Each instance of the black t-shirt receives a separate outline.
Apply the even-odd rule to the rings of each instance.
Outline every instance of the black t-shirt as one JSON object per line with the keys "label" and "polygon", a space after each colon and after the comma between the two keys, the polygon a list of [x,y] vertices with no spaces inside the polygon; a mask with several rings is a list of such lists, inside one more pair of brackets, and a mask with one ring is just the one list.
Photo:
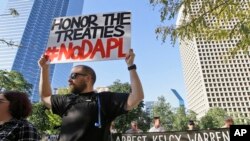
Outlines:
{"label": "black t-shirt", "polygon": [[[82,93],[77,95],[73,94],[65,95],[54,95],[51,97],[52,109],[53,113],[60,115],[62,118],[62,123],[60,135],[60,141],[107,141],[109,131],[110,123],[118,116],[127,112],[125,110],[125,106],[128,98],[128,94],[122,93],[103,92],[101,93],[89,92],[91,93]],[[98,122],[98,96],[100,100],[101,118],[101,128],[95,126],[95,123]]]}

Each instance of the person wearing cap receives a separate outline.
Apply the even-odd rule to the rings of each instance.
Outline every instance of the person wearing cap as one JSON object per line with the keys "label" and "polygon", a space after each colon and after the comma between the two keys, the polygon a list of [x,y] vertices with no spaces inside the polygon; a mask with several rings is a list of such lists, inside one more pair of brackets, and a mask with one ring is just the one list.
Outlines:
{"label": "person wearing cap", "polygon": [[111,134],[116,133],[117,133],[117,128],[116,130],[114,121],[112,121],[110,127],[110,132]]}
{"label": "person wearing cap", "polygon": [[142,130],[138,128],[138,125],[136,121],[132,121],[131,124],[131,129],[128,130],[124,133],[142,133],[143,131]]}
{"label": "person wearing cap", "polygon": [[188,125],[188,130],[194,130],[195,128],[195,124],[193,120],[189,120]]}
{"label": "person wearing cap", "polygon": [[224,126],[223,124],[222,128],[230,128],[230,126],[234,124],[233,118],[231,117],[226,117],[224,121]]}
{"label": "person wearing cap", "polygon": [[160,121],[160,117],[154,117],[153,122],[154,122],[154,126],[151,128],[150,128],[148,132],[165,132],[166,131],[161,125]]}

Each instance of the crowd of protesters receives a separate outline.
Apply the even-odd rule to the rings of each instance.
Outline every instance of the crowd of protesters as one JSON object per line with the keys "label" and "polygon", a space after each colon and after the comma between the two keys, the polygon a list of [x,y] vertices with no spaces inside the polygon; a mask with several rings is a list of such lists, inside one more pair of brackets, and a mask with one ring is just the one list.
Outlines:
{"label": "crowd of protesters", "polygon": [[[31,113],[32,107],[30,102],[26,93],[15,91],[6,91],[0,93],[0,113],[1,111],[0,118],[0,139],[3,140],[8,140],[6,139],[13,140],[27,140],[32,141],[41,140],[41,137],[38,132],[35,126],[28,121],[27,118]],[[161,121],[159,116],[153,118],[153,126],[146,132],[164,132],[166,131],[162,125],[161,126]],[[136,120],[130,122],[131,127],[125,133],[133,134],[136,133],[142,133],[144,132],[140,129]],[[224,121],[224,125],[220,128],[228,128],[235,123],[231,117],[226,117]],[[197,130],[196,126],[195,121],[191,120],[189,120],[187,124],[188,129],[186,130]],[[59,135],[48,135],[43,139],[48,141],[57,140],[58,136]],[[116,130],[114,122],[111,122],[110,129],[110,133],[118,133],[117,128]]]}
{"label": "crowd of protesters", "polygon": [[[88,66],[82,65],[73,67],[69,79],[69,86],[72,94],[62,96],[56,95],[52,95],[51,88],[49,82],[49,65],[47,64],[48,58],[43,55],[39,61],[39,65],[41,69],[40,89],[40,95],[43,103],[55,113],[61,116],[63,121],[59,138],[59,140],[72,140],[77,137],[77,140],[88,140],[94,137],[98,140],[106,140],[108,132],[113,133],[117,133],[113,120],[118,116],[126,113],[136,107],[143,100],[144,96],[140,80],[136,71],[136,65],[133,63],[135,55],[131,48],[129,52],[126,56],[125,62],[126,61],[131,80],[131,85],[132,89],[131,93],[122,94],[118,93],[105,92],[101,94],[95,92],[93,88],[96,79],[96,75],[93,69]],[[31,114],[32,106],[27,94],[19,91],[6,91],[0,93],[0,140],[7,141],[11,140],[22,141],[33,141],[42,140],[35,126],[26,119]],[[166,131],[161,124],[160,116],[155,116],[153,119],[153,125],[147,132],[164,132]],[[131,121],[131,127],[125,133],[131,134],[144,132],[138,127],[137,121]],[[233,123],[233,118],[226,118],[224,128],[229,128]],[[188,130],[192,130],[196,129],[194,121],[190,120],[188,124]],[[58,135],[54,136],[49,136],[43,140],[54,140],[58,138]]]}

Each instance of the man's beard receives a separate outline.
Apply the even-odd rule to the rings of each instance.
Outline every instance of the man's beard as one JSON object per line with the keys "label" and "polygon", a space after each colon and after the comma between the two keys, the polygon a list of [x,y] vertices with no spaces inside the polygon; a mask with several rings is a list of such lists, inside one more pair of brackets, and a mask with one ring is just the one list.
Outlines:
{"label": "man's beard", "polygon": [[85,82],[81,83],[81,84],[77,86],[74,84],[69,86],[69,91],[72,93],[76,94],[80,93],[84,90],[85,90],[87,86]]}

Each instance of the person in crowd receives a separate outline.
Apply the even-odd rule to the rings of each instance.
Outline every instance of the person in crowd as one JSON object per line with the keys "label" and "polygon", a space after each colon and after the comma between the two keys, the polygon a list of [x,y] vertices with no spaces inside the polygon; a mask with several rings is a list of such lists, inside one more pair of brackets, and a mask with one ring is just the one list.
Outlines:
{"label": "person in crowd", "polygon": [[115,126],[115,122],[113,121],[112,120],[110,127],[110,134],[109,141],[114,141],[113,136],[112,135],[116,133],[118,133],[118,132]]}
{"label": "person in crowd", "polygon": [[226,117],[224,121],[224,126],[223,124],[222,128],[230,128],[230,126],[234,124],[234,121],[232,117]]}
{"label": "person in crowd", "polygon": [[124,133],[142,133],[143,131],[142,130],[138,128],[138,123],[136,121],[132,121],[131,124],[131,129],[128,130]]}
{"label": "person in crowd", "polygon": [[166,131],[161,125],[160,121],[160,117],[157,116],[153,118],[153,124],[154,124],[152,128],[150,128],[148,132],[165,132]]}
{"label": "person in crowd", "polygon": [[62,117],[62,125],[60,129],[60,133],[59,138],[60,141],[72,141],[70,140],[79,141],[107,141],[108,139],[111,121],[112,121],[118,116],[126,113],[136,107],[143,100],[144,96],[142,86],[138,75],[136,71],[136,66],[134,63],[134,59],[135,55],[132,49],[130,49],[126,56],[125,60],[128,67],[129,75],[130,73],[131,90],[132,90],[130,94],[126,93],[122,93],[104,92],[96,93],[94,90],[94,84],[96,80],[96,76],[95,72],[91,67],[84,65],[78,65],[73,67],[68,81],[71,94],[65,95],[52,95],[51,86],[50,87],[48,56],[43,55],[38,62],[41,70],[39,91],[41,98],[42,102],[56,114]]}
{"label": "person in crowd", "polygon": [[21,92],[17,91],[3,91],[5,92],[0,92],[0,140],[3,141],[36,141],[40,140],[40,137],[38,133],[36,128],[29,122],[25,119],[31,114],[32,110],[32,106],[30,101],[26,93]]}
{"label": "person in crowd", "polygon": [[112,121],[110,127],[110,132],[111,134],[116,133],[117,133],[117,128],[116,130],[114,121]]}
{"label": "person in crowd", "polygon": [[189,120],[188,125],[188,130],[195,130],[195,124],[193,120]]}

